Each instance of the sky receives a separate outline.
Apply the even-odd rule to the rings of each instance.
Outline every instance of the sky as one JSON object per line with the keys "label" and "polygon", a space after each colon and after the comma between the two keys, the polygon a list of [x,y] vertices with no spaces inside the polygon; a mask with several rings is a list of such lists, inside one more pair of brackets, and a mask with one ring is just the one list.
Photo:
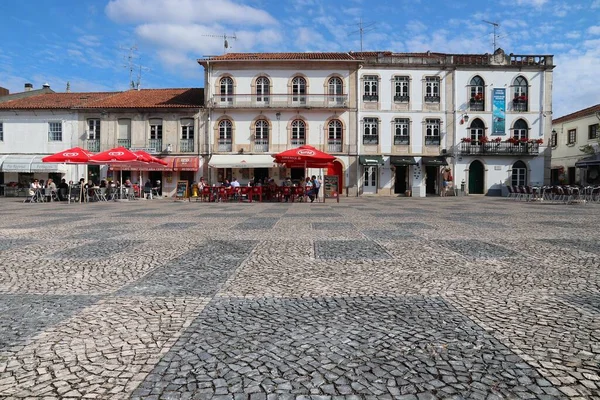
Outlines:
{"label": "sky", "polygon": [[55,91],[65,91],[68,81],[71,91],[111,91],[128,89],[130,81],[130,65],[134,65],[132,77],[143,88],[182,87],[203,87],[203,72],[196,59],[209,55],[223,55],[223,35],[228,36],[229,52],[254,52],[361,51],[360,20],[363,27],[362,50],[405,52],[482,53],[493,52],[493,27],[483,21],[498,22],[497,46],[513,54],[554,55],[553,118],[600,103],[600,0],[232,0],[1,0],[0,10],[3,20],[0,26],[0,86],[8,88],[12,93],[22,91],[24,83],[31,82],[36,89],[48,82]]}

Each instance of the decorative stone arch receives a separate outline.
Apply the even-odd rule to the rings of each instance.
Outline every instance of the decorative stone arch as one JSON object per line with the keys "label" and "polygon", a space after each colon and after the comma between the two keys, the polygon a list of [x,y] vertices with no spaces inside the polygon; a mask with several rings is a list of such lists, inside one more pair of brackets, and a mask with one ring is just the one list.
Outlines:
{"label": "decorative stone arch", "polygon": [[[392,115],[390,120],[389,123],[392,140],[395,135],[395,124],[397,119],[404,119],[408,120],[409,137],[413,135],[412,129],[412,125],[413,121],[410,115]],[[423,124],[425,123],[423,120]]]}
{"label": "decorative stone arch", "polygon": [[304,134],[305,132],[304,138],[305,144],[308,143],[309,131],[309,124],[307,120],[304,116],[298,114],[289,119],[286,125],[286,130],[289,143],[291,143],[292,139],[292,134],[293,122],[297,120],[303,121],[304,123]]}
{"label": "decorative stone arch", "polygon": [[264,72],[260,72],[253,77],[251,83],[251,94],[253,95],[257,95],[256,90],[257,84],[256,84],[258,79],[263,77],[268,79],[269,81],[269,94],[273,94],[273,79],[268,73]]}
{"label": "decorative stone arch", "polygon": [[310,81],[308,77],[304,74],[300,72],[296,72],[289,78],[287,86],[288,88],[288,94],[291,95],[293,94],[293,80],[296,78],[300,77],[304,79],[305,81],[305,89],[306,87],[305,93],[307,96],[310,92]]}
{"label": "decorative stone arch", "polygon": [[514,119],[511,124],[510,129],[509,129],[511,132],[510,136],[513,137],[516,129],[516,124],[519,120],[523,120],[526,123],[527,127],[527,136],[530,140],[529,133],[532,128],[532,126],[530,122],[526,116],[520,115],[519,117]]}
{"label": "decorative stone arch", "polygon": [[252,120],[249,128],[250,130],[251,139],[254,140],[256,139],[256,126],[258,121],[263,121],[267,122],[268,126],[268,139],[270,144],[273,136],[273,126],[272,122],[266,115],[262,114],[260,114]]}
{"label": "decorative stone arch", "polygon": [[465,168],[465,191],[468,195],[469,191],[469,176],[471,164],[475,161],[480,161],[483,166],[483,194],[486,195],[488,190],[487,183],[487,177],[489,168],[484,158],[475,157],[469,160]]}
{"label": "decorative stone arch", "polygon": [[531,169],[530,162],[521,159],[517,159],[516,161],[511,164],[509,170],[508,169],[509,175],[509,180],[512,187],[513,170],[517,164],[517,168],[520,167],[519,163],[521,163],[521,165],[524,165],[526,170],[525,185],[529,184],[531,180]]}
{"label": "decorative stone arch", "polygon": [[233,148],[233,143],[235,143],[236,125],[235,120],[230,116],[225,114],[221,116],[215,121],[213,128],[213,133],[214,143],[218,144],[220,135],[220,125],[222,121],[229,120],[231,123],[231,132],[232,150]]}
{"label": "decorative stone arch", "polygon": [[330,80],[334,78],[338,78],[341,80],[342,86],[342,92],[337,94],[337,95],[341,95],[346,94],[345,81],[344,77],[341,74],[337,73],[332,73],[326,77],[323,83],[323,93],[327,95],[329,95],[329,84]]}
{"label": "decorative stone arch", "polygon": [[231,78],[233,82],[233,94],[237,93],[237,82],[235,78],[232,74],[228,73],[223,73],[215,80],[214,87],[214,91],[215,95],[221,95],[221,80],[225,78]]}

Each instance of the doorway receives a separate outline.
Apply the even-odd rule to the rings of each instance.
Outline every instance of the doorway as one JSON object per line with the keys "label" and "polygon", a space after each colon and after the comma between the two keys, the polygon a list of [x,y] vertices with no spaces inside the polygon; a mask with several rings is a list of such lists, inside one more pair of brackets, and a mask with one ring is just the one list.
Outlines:
{"label": "doorway", "polygon": [[100,165],[88,165],[88,182],[91,180],[95,184],[99,184],[100,178]]}
{"label": "doorway", "polygon": [[267,168],[254,168],[254,176],[255,182],[259,182],[260,181],[261,183],[265,181],[265,179],[269,177],[269,169]]}
{"label": "doorway", "polygon": [[363,192],[363,194],[377,194],[377,178],[378,166],[364,166]]}
{"label": "doorway", "polygon": [[469,194],[484,194],[484,166],[480,161],[476,160],[470,164],[469,169],[469,187],[468,185]]}
{"label": "doorway", "polygon": [[408,166],[396,166],[395,180],[394,189],[394,194],[404,194],[407,189],[407,178]]}
{"label": "doorway", "polygon": [[436,187],[437,189],[438,175],[438,167],[436,166],[426,166],[426,194],[436,194],[437,192]]}
{"label": "doorway", "polygon": [[[158,171],[148,171],[148,176],[152,183],[153,187],[158,187],[157,192],[159,196],[162,196],[162,191],[163,181],[162,172]],[[157,182],[160,181],[160,184]]]}

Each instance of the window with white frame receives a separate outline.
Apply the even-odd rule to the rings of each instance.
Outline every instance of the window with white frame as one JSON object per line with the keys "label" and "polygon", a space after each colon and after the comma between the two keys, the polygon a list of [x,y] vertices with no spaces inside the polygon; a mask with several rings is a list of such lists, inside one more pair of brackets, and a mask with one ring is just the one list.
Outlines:
{"label": "window with white frame", "polygon": [[292,121],[291,128],[291,145],[295,146],[305,145],[306,126],[305,122],[302,120],[297,119],[297,120]]}
{"label": "window with white frame", "polygon": [[219,130],[218,151],[232,151],[232,128],[233,126],[231,120],[225,119],[220,121],[218,126]]}
{"label": "window with white frame", "polygon": [[476,117],[471,123],[469,129],[470,137],[471,141],[471,145],[479,145],[482,137],[484,137],[485,130],[485,126],[482,120]]}
{"label": "window with white frame", "polygon": [[190,118],[184,118],[186,119],[181,119],[181,139],[184,140],[193,140],[194,138],[194,120]]}
{"label": "window with white frame", "polygon": [[588,130],[588,140],[590,140],[597,139],[599,136],[599,130],[600,124],[592,124],[594,125],[589,125]]}
{"label": "window with white frame", "polygon": [[3,132],[3,122],[0,122],[0,141],[4,141]]}
{"label": "window with white frame", "polygon": [[329,101],[337,103],[343,103],[344,100],[343,95],[343,83],[341,78],[337,77],[331,77],[328,82],[328,89]]}
{"label": "window with white frame", "polygon": [[302,77],[298,76],[293,78],[292,83],[292,92],[293,96],[292,101],[295,102],[306,103],[306,80]]}
{"label": "window with white frame", "polygon": [[528,138],[528,130],[529,132],[528,126],[526,121],[522,119],[519,119],[515,122],[513,130],[514,131],[513,136],[516,139],[520,141],[526,141]]}
{"label": "window with white frame", "polygon": [[558,134],[556,131],[552,131],[551,135],[550,144],[551,147],[557,147],[558,141]]}
{"label": "window with white frame", "polygon": [[258,152],[264,152],[268,151],[269,137],[269,125],[268,121],[264,120],[258,120],[255,124],[254,150]]}
{"label": "window with white frame", "polygon": [[221,102],[229,102],[229,103],[233,102],[233,97],[232,97],[234,89],[233,88],[233,79],[230,77],[225,77],[220,79],[220,86]]}
{"label": "window with white frame", "polygon": [[262,76],[256,79],[256,96],[257,96],[256,100],[259,102],[263,102],[268,103],[269,101],[270,87],[270,80],[266,77]]}
{"label": "window with white frame", "polygon": [[328,125],[328,152],[342,152],[342,134],[343,126],[340,120],[331,120]]}
{"label": "window with white frame", "polygon": [[425,124],[425,145],[440,145],[440,119],[426,119]]}
{"label": "window with white frame", "polygon": [[51,141],[62,141],[62,122],[49,122],[48,125],[48,140]]}
{"label": "window with white frame", "polygon": [[408,118],[396,118],[394,121],[394,145],[410,145],[410,122]]}
{"label": "window with white frame", "polygon": [[100,138],[100,119],[88,119],[87,122],[88,127],[87,138],[89,140],[99,140]]}
{"label": "window with white frame", "polygon": [[424,101],[430,103],[440,103],[440,78],[436,76],[431,77],[426,77],[425,84],[425,96]]}
{"label": "window with white frame", "polygon": [[485,108],[485,104],[484,91],[485,85],[483,80],[480,76],[476,76],[471,79],[469,86],[469,92],[470,97],[469,102],[469,109],[472,111],[483,111]]}
{"label": "window with white frame", "polygon": [[117,137],[118,146],[129,148],[131,143],[131,119],[119,119],[118,122],[118,139]]}
{"label": "window with white frame", "polygon": [[364,86],[363,101],[378,101],[378,77],[374,75],[364,75]]}
{"label": "window with white frame", "polygon": [[150,119],[150,138],[151,140],[155,140],[162,139],[163,137],[163,132],[162,119],[156,118],[154,119]]}
{"label": "window with white frame", "polygon": [[518,76],[513,83],[513,111],[528,111],[528,83],[526,79],[522,76]]}
{"label": "window with white frame", "polygon": [[577,139],[576,135],[577,133],[576,129],[572,129],[568,130],[568,140],[567,144],[571,145],[576,143]]}
{"label": "window with white frame", "polygon": [[394,76],[394,101],[399,102],[408,102],[410,98],[409,95],[409,76]]}
{"label": "window with white frame", "polygon": [[527,185],[527,168],[526,164],[522,161],[518,161],[513,164],[512,171],[512,186],[523,186]]}
{"label": "window with white frame", "polygon": [[378,118],[364,118],[363,123],[363,144],[368,145],[377,145],[379,141],[378,130],[378,126],[379,122]]}

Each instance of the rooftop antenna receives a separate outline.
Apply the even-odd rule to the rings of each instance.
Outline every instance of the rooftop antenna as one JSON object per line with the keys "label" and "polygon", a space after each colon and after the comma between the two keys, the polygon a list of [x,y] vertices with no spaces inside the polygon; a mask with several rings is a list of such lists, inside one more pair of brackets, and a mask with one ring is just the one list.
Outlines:
{"label": "rooftop antenna", "polygon": [[363,49],[363,37],[365,33],[375,29],[373,26],[375,23],[373,22],[366,25],[363,24],[362,18],[360,18],[358,23],[359,29],[355,31],[350,33],[348,36],[354,35],[354,34],[358,33],[360,36],[360,50],[362,53]]}
{"label": "rooftop antenna", "polygon": [[139,69],[138,70],[137,79],[135,83],[135,89],[140,90],[141,79],[142,75],[142,71],[148,71],[151,69],[141,65],[141,62],[138,66]]}
{"label": "rooftop antenna", "polygon": [[224,53],[227,53],[227,50],[231,48],[231,46],[229,43],[228,39],[238,40],[237,39],[236,35],[234,32],[233,36],[224,34],[222,35],[216,35],[210,34],[200,35],[204,37],[210,37],[221,38],[223,39],[223,43]]}
{"label": "rooftop antenna", "polygon": [[497,31],[498,26],[499,28],[499,23],[492,22],[484,20],[481,20],[485,23],[489,24],[493,26],[493,50],[492,54],[495,53],[496,49],[497,49],[496,44],[496,39],[498,38]]}
{"label": "rooftop antenna", "polygon": [[134,61],[135,57],[135,53],[138,49],[136,45],[134,43],[134,45],[128,48],[128,54],[126,58],[127,60],[127,64],[122,66],[129,69],[129,85],[130,89],[135,89],[136,84],[133,79],[133,72],[136,65],[135,65]]}

